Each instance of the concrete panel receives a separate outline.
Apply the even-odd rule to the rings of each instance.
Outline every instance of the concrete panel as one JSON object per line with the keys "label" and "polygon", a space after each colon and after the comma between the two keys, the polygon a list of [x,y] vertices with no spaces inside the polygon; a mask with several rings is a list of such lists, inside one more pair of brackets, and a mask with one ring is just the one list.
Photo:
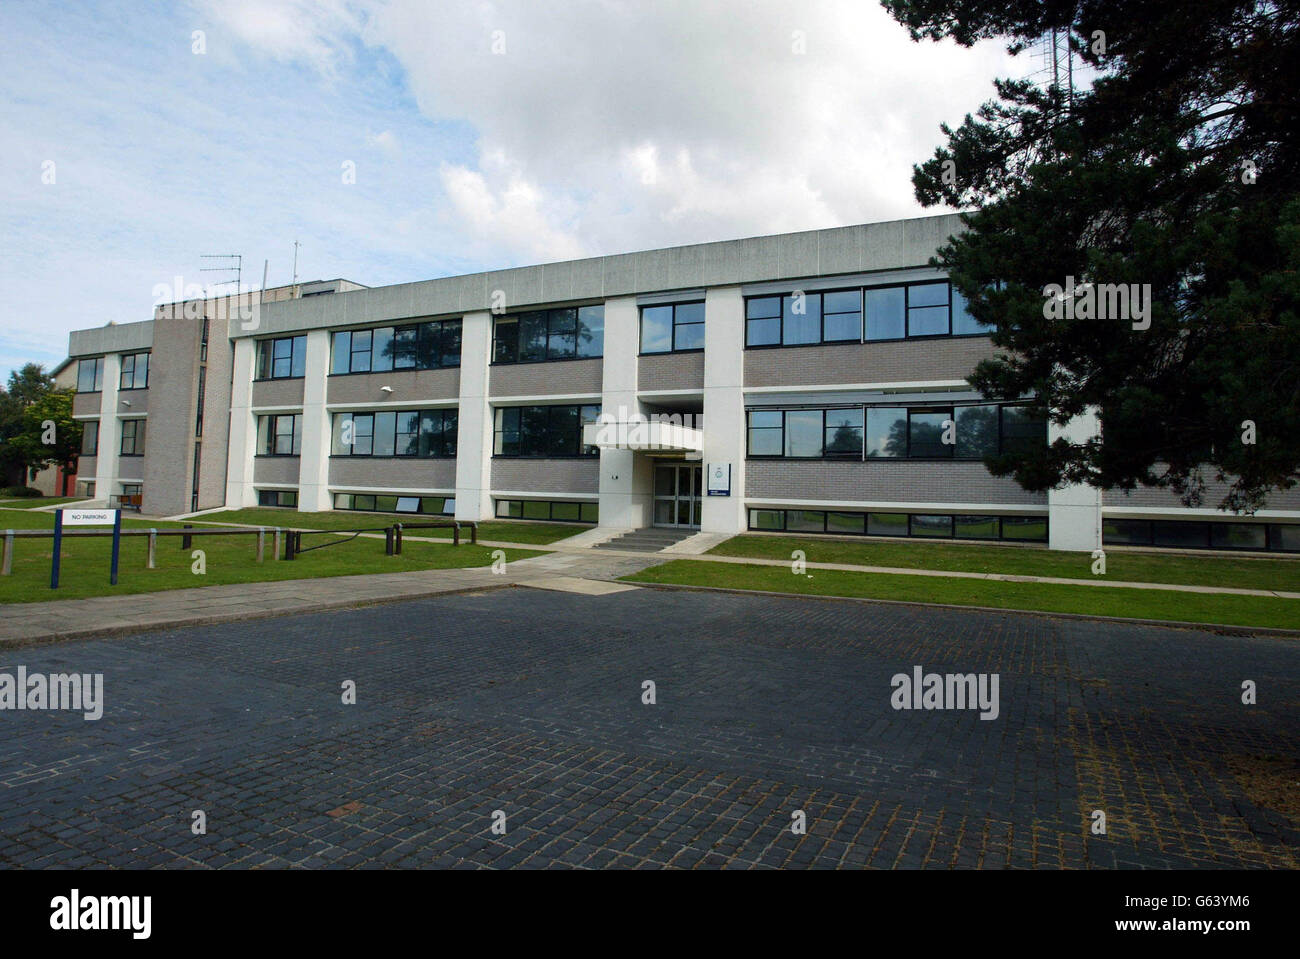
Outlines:
{"label": "concrete panel", "polygon": [[[329,376],[328,382],[328,401],[329,405],[363,403],[393,403],[455,402],[459,396],[460,382],[460,368],[417,370],[406,370]],[[392,386],[392,393],[384,393],[382,386]]]}
{"label": "concrete panel", "polygon": [[[120,390],[118,394],[118,409],[120,413],[132,416],[149,413],[150,407],[151,388],[143,389]],[[156,384],[152,391],[157,392],[159,388],[158,379],[151,369],[150,376],[150,382]],[[184,403],[184,397],[171,397],[171,399],[179,399]]]}
{"label": "concrete panel", "polygon": [[649,392],[673,390],[702,390],[704,385],[705,353],[699,352],[678,354],[644,355],[639,357],[637,387],[640,392]]}
{"label": "concrete panel", "polygon": [[79,456],[77,463],[77,481],[94,481],[96,477],[97,465],[97,456]]}
{"label": "concrete panel", "polygon": [[491,489],[494,494],[507,492],[597,494],[599,486],[599,458],[593,457],[565,459],[527,459],[493,458],[491,468]]}
{"label": "concrete panel", "polygon": [[851,343],[796,347],[753,349],[745,351],[745,387],[837,385],[942,380],[965,380],[979,360],[995,355],[996,349],[988,337],[963,337],[954,339],[901,341],[855,344]]}
{"label": "concrete panel", "polygon": [[364,489],[406,489],[451,493],[455,491],[456,458],[360,457],[330,457],[329,470],[329,484],[331,488]]}
{"label": "concrete panel", "polygon": [[71,332],[69,338],[69,357],[91,356],[108,353],[122,353],[150,349],[153,343],[154,320],[147,320],[142,322],[110,325]]}
{"label": "concrete panel", "polygon": [[73,416],[98,416],[101,410],[101,395],[98,391],[91,393],[76,393],[73,398]]}
{"label": "concrete panel", "polygon": [[120,412],[132,414],[148,412],[143,481],[143,512],[159,515],[173,515],[189,511],[193,481],[193,457],[197,411],[197,387],[202,319],[170,318],[157,320],[154,326],[148,389],[119,391],[117,407]]}
{"label": "concrete panel", "polygon": [[301,377],[292,379],[258,380],[252,383],[251,401],[253,407],[301,407],[303,402],[304,381]]}
{"label": "concrete panel", "polygon": [[[1187,509],[1175,493],[1168,489],[1143,487],[1128,493],[1117,490],[1105,491],[1102,495],[1104,509],[1117,508],[1164,510],[1173,509]],[[1215,481],[1211,475],[1207,475],[1202,509],[1220,518],[1234,514],[1220,512],[1217,507],[1227,493],[1230,483]],[[1300,511],[1300,487],[1285,491],[1275,491],[1267,500],[1264,510]]]}
{"label": "concrete panel", "polygon": [[225,504],[230,439],[233,365],[234,351],[231,343],[210,333],[205,383],[204,412],[199,487],[199,509],[207,509],[217,507]]}
{"label": "concrete panel", "polygon": [[778,274],[787,277],[819,276],[819,232],[805,232],[786,235],[778,238]]}
{"label": "concrete panel", "polygon": [[745,465],[745,496],[751,499],[819,500],[853,502],[924,503],[964,503],[1011,506],[1047,506],[1047,495],[1023,491],[1013,480],[992,477],[981,463],[884,462],[780,461],[749,459]]}
{"label": "concrete panel", "polygon": [[494,399],[515,396],[541,396],[587,394],[599,394],[601,390],[603,362],[601,358],[534,363],[493,365],[490,369],[490,394]]}
{"label": "concrete panel", "polygon": [[825,276],[858,272],[865,269],[862,232],[852,227],[820,231],[818,239],[818,257],[819,273]]}
{"label": "concrete panel", "polygon": [[300,456],[255,456],[254,461],[253,479],[255,483],[298,484],[300,477]]}

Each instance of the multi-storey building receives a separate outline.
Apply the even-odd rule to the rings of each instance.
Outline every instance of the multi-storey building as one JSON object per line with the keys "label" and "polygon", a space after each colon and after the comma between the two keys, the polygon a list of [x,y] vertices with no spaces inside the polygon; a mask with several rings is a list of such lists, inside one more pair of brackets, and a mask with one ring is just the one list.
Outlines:
{"label": "multi-storey building", "polygon": [[[1050,430],[1016,403],[987,403],[965,381],[973,366],[995,348],[930,257],[962,225],[956,216],[939,216],[608,256],[374,288],[338,281],[272,291],[236,311],[209,300],[197,321],[165,308],[150,322],[75,332],[69,352],[80,364],[76,413],[101,437],[82,457],[79,478],[100,497],[141,495],[144,511],[169,514],[223,505],[355,510],[587,522],[621,530],[663,524],[723,533],[757,530],[1049,543],[1056,549],[1094,549],[1104,532],[1107,542],[1265,550],[1300,550],[1300,492],[1279,493],[1268,509],[1248,518],[1183,508],[1167,490],[1105,495],[1083,486],[1036,494],[989,474],[980,460],[989,450],[1048,440]],[[1081,436],[1096,425],[1080,419],[1068,429]]]}

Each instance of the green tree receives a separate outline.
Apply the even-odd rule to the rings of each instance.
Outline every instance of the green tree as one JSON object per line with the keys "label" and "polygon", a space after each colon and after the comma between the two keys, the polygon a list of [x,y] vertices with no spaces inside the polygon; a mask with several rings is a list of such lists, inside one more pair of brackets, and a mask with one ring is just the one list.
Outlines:
{"label": "green tree", "polygon": [[28,363],[19,369],[11,371],[7,385],[0,388],[0,472],[4,472],[4,486],[25,485],[28,469],[26,446],[16,441],[26,430],[24,415],[27,408],[53,389],[53,376],[45,371],[40,364]]}
{"label": "green tree", "polygon": [[[998,81],[996,97],[956,128],[942,127],[948,142],[914,170],[913,185],[920,202],[961,208],[967,231],[943,246],[937,257],[979,321],[997,323],[998,357],[979,363],[970,380],[987,398],[1010,399],[1033,394],[1036,411],[1060,424],[1092,408],[1100,414],[1101,438],[992,457],[989,468],[1035,491],[1079,481],[1106,489],[1167,485],[1188,505],[1201,504],[1208,476],[1230,484],[1219,508],[1253,512],[1273,490],[1291,488],[1300,478],[1300,91],[1293,70],[1300,57],[1300,3],[1211,0],[1183,4],[1126,0],[1039,2],[1018,0],[885,0],[884,6],[919,39],[950,38],[963,45],[999,37],[1017,54],[1056,29],[1068,42],[1079,82]],[[1048,285],[1067,286],[1067,277],[1149,294],[1149,328],[1121,315],[1068,318],[1046,301]]]}
{"label": "green tree", "polygon": [[32,480],[39,471],[53,465],[63,466],[80,453],[83,425],[72,417],[74,390],[60,389],[46,392],[22,411],[22,431],[12,438],[11,443],[22,457],[24,468]]}

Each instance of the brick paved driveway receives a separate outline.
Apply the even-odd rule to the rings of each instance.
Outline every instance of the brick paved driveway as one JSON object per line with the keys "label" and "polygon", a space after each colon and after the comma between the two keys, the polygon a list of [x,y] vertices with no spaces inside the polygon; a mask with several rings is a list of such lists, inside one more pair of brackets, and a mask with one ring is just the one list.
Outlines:
{"label": "brick paved driveway", "polygon": [[[352,610],[0,652],[0,671],[104,672],[107,706],[99,723],[64,713],[0,712],[0,864],[7,866],[550,866],[801,867],[1298,866],[1298,826],[1265,805],[1280,761],[1300,756],[1300,647],[1293,642],[1009,615],[642,589],[601,597],[516,588]],[[891,676],[917,665],[936,672],[998,672],[1001,716],[986,722],[970,711],[897,712],[889,706]],[[1240,705],[1241,680],[1258,683],[1259,706]],[[1093,809],[1106,811],[1108,835],[1088,834]],[[190,834],[194,809],[207,812],[208,835]],[[357,682],[357,705],[340,703],[342,681]],[[807,835],[791,834],[791,812],[807,813]],[[490,833],[493,810],[506,813],[506,835]],[[656,683],[657,705],[641,703],[643,680]]]}

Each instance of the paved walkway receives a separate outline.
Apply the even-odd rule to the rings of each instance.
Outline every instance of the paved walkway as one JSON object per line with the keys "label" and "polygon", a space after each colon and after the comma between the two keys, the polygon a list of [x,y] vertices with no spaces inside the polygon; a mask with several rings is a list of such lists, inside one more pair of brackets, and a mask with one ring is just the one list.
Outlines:
{"label": "paved walkway", "polygon": [[[0,649],[0,671],[103,674],[103,716],[94,722],[71,710],[4,713],[0,750],[0,868],[87,867],[827,868],[1300,868],[1300,813],[1293,784],[1300,775],[1300,644],[1048,617],[747,595],[626,590],[597,596],[521,588],[439,596],[372,607],[161,631],[13,651]],[[974,709],[894,709],[894,675],[926,672],[998,676],[996,716]],[[558,555],[544,559],[552,587],[584,566]],[[1259,705],[1242,705],[1238,683],[1247,677],[1259,683]],[[191,832],[194,810],[205,811],[206,834]],[[355,705],[341,701],[345,681],[355,682]],[[1105,814],[1105,835],[1092,833],[1098,810]],[[655,682],[655,702],[642,701],[646,680]],[[1190,894],[1217,890],[1195,879]]]}

